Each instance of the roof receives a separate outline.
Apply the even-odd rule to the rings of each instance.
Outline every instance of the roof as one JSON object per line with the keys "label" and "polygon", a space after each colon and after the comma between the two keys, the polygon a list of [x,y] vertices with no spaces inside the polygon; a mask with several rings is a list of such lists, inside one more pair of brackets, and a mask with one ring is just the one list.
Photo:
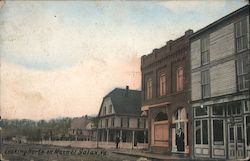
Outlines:
{"label": "roof", "polygon": [[116,88],[113,90],[108,94],[104,97],[103,101],[106,99],[104,98],[110,97],[113,105],[114,110],[116,114],[127,115],[136,115],[140,116],[141,112],[141,91],[136,90],[124,89],[118,88]]}
{"label": "roof", "polygon": [[73,118],[71,122],[71,127],[69,128],[74,129],[85,129],[89,122],[90,124],[91,121],[88,117],[84,116],[82,117]]}
{"label": "roof", "polygon": [[247,12],[249,15],[249,4],[246,5],[235,11],[221,18],[205,27],[197,31],[190,36],[191,39],[201,34],[209,29],[210,29],[226,21],[234,16],[242,13],[243,12]]}

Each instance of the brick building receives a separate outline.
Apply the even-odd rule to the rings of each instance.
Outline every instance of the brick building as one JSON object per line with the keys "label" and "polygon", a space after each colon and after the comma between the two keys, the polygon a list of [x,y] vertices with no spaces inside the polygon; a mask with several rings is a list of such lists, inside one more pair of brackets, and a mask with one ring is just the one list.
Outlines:
{"label": "brick building", "polygon": [[191,94],[193,114],[193,134],[194,144],[193,155],[197,158],[203,157],[212,158],[238,159],[250,157],[250,127],[249,86],[249,61],[250,63],[249,49],[250,45],[249,40],[249,4],[232,13],[195,32],[190,38],[191,72]]}
{"label": "brick building", "polygon": [[116,88],[109,93],[104,97],[99,111],[98,118],[98,141],[107,142],[114,142],[116,137],[119,136],[122,142],[131,143],[133,148],[137,143],[147,143],[147,118],[141,115],[141,91],[134,90],[130,90],[128,86],[124,89]]}
{"label": "brick building", "polygon": [[[189,47],[188,36],[194,31],[188,30],[185,35],[175,40],[168,41],[167,44],[159,49],[154,49],[152,53],[141,57],[142,90],[142,111],[148,116],[149,132],[149,146],[151,151],[162,153],[172,152],[189,153],[190,149],[190,145],[189,114],[189,105],[188,100],[190,99],[189,82],[190,77],[189,76],[190,67],[189,60]],[[177,145],[176,134],[178,129],[182,128],[184,135],[184,151],[177,151]]]}

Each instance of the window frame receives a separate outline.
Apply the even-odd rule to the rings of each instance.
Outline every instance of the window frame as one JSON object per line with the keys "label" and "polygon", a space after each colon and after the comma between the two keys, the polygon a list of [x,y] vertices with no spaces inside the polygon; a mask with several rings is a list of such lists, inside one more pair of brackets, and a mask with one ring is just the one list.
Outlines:
{"label": "window frame", "polygon": [[183,66],[179,66],[178,68],[177,66],[176,73],[176,91],[179,92],[184,90],[184,67]]}
{"label": "window frame", "polygon": [[[212,140],[212,144],[216,146],[224,146],[226,142],[225,141],[225,131],[226,133],[225,128],[225,120],[221,118],[222,119],[218,118],[213,118],[215,119],[211,119],[212,126],[211,130],[212,128],[212,137],[213,135]],[[214,121],[222,121],[223,129],[222,130],[223,134],[222,138],[223,140],[219,142],[220,141],[216,141],[216,143],[214,137],[215,137],[214,133],[215,129],[219,129],[218,128],[214,126]]]}
{"label": "window frame", "polygon": [[[205,98],[209,98],[211,95],[211,87],[210,76],[210,72],[208,68],[207,70],[201,71],[201,92],[203,100]],[[205,78],[204,77],[208,78],[207,79],[206,81]],[[206,95],[203,93],[207,93]],[[205,81],[204,83],[204,79]],[[203,75],[204,74],[206,75]],[[209,91],[206,91],[207,90]]]}
{"label": "window frame", "polygon": [[[198,119],[194,120],[194,145],[203,146],[209,146],[210,142],[210,137],[209,130],[208,126],[209,128],[209,120],[208,118],[206,119]],[[203,138],[203,121],[207,121],[207,129],[206,127],[207,131],[207,144],[204,144],[203,141],[204,141]],[[200,130],[200,142],[202,143],[198,144],[197,145],[196,138],[197,140],[196,133],[199,128]],[[200,123],[199,127],[196,126],[196,122],[200,122]]]}
{"label": "window frame", "polygon": [[167,78],[165,73],[161,73],[159,77],[159,96],[165,96],[166,95],[166,91],[167,81],[166,80]]}
{"label": "window frame", "polygon": [[[249,88],[249,80],[250,82],[249,73],[249,69],[248,65],[249,67],[248,58],[248,54],[245,54],[243,55],[238,58],[237,57],[236,64],[237,80],[237,87],[238,91],[242,91],[250,89]],[[242,84],[242,88],[241,86]]]}
{"label": "window frame", "polygon": [[[235,49],[236,53],[239,53],[243,51],[247,50],[248,46],[248,43],[247,38],[248,40],[247,33],[247,18],[245,17],[243,18],[242,18],[236,22],[235,22],[234,26],[235,44]],[[242,47],[242,48],[239,49],[238,47],[239,45],[238,40],[242,40],[240,41],[242,44],[241,43]],[[238,36],[238,32],[240,32],[239,34]],[[239,24],[239,29],[238,27]]]}
{"label": "window frame", "polygon": [[148,78],[146,84],[146,99],[148,100],[152,99],[153,88],[152,85],[153,83],[152,78]]}
{"label": "window frame", "polygon": [[[209,51],[210,47],[210,44],[209,35],[204,36],[203,39],[202,37],[200,41],[201,41],[200,45],[201,59],[201,66],[206,65],[210,63],[210,49]],[[206,54],[206,58],[207,58],[206,62],[204,62],[204,57],[205,59],[204,55]]]}

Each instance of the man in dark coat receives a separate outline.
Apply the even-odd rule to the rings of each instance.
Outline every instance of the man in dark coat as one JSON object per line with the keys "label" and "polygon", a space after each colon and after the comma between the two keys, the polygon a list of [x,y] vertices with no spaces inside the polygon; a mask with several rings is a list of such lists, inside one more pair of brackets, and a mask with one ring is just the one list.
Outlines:
{"label": "man in dark coat", "polygon": [[119,136],[117,136],[115,141],[116,143],[116,149],[118,149],[120,140]]}
{"label": "man in dark coat", "polygon": [[183,152],[184,150],[184,133],[183,133],[181,128],[180,128],[177,133],[176,135],[176,139],[177,151],[179,151]]}

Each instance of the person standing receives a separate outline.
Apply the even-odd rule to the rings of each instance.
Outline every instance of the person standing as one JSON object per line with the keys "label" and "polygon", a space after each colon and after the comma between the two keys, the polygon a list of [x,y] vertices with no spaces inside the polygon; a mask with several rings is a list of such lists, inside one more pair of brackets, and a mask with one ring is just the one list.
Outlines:
{"label": "person standing", "polygon": [[184,152],[184,144],[185,146],[184,141],[184,133],[183,133],[181,128],[179,129],[178,130],[176,135],[176,139],[177,151]]}
{"label": "person standing", "polygon": [[120,140],[119,136],[117,136],[115,141],[116,143],[116,149],[118,149],[120,141]]}

